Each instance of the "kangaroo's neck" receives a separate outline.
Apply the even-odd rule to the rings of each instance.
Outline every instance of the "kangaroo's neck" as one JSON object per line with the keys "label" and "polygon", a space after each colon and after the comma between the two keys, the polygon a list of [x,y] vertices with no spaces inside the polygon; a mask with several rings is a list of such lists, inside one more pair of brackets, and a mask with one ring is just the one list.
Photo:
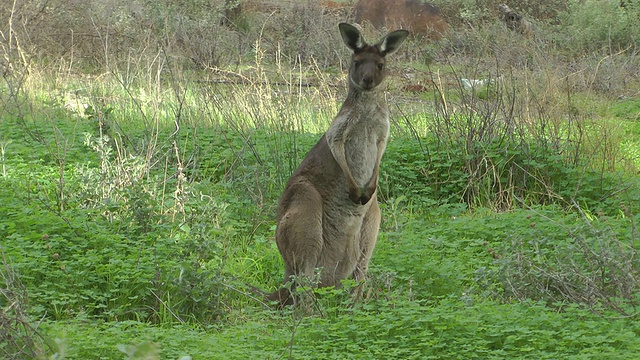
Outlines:
{"label": "kangaroo's neck", "polygon": [[356,109],[373,111],[382,109],[387,110],[387,105],[385,100],[383,91],[379,89],[375,89],[368,91],[364,91],[358,88],[354,85],[350,84],[347,96],[343,104],[342,109],[343,111]]}

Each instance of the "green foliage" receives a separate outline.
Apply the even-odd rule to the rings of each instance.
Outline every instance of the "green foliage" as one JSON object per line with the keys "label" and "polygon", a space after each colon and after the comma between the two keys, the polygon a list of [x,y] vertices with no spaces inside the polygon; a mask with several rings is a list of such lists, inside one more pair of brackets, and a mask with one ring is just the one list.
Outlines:
{"label": "green foliage", "polygon": [[[7,177],[2,177],[3,219],[0,231],[7,252],[16,270],[28,279],[27,287],[33,297],[32,310],[34,314],[51,316],[57,319],[82,316],[116,319],[183,321],[180,317],[206,311],[212,319],[220,316],[218,293],[212,289],[219,288],[223,256],[219,251],[233,232],[233,223],[225,223],[225,203],[214,198],[206,187],[198,186],[192,188],[178,176],[159,185],[159,175],[148,176],[145,160],[135,156],[119,157],[106,136],[95,139],[87,136],[85,148],[98,154],[97,166],[79,156],[75,165],[64,165],[72,160],[65,158],[59,168],[33,160],[25,167],[20,156],[12,156]],[[170,316],[171,311],[179,315]]]}
{"label": "green foliage", "polygon": [[[547,311],[535,302],[513,306],[499,306],[486,304],[478,306],[471,306],[452,300],[445,300],[439,303],[419,306],[405,303],[397,303],[393,306],[380,306],[373,304],[364,311],[354,311],[351,317],[347,317],[330,324],[321,319],[314,321],[300,333],[310,332],[308,336],[314,346],[316,352],[305,354],[304,338],[295,344],[301,348],[299,358],[310,358],[319,353],[328,358],[374,358],[382,356],[398,359],[449,358],[466,358],[473,357],[496,358],[527,355],[532,357],[541,358],[557,356],[558,348],[562,347],[564,356],[588,354],[593,345],[589,341],[595,341],[598,354],[614,354],[618,351],[626,352],[618,347],[634,337],[634,331],[625,331],[618,339],[599,338],[598,332],[592,333],[590,329],[598,325],[586,319],[584,323],[571,325],[564,315]],[[576,309],[568,313],[585,313]],[[584,336],[576,336],[576,334],[591,334]],[[632,344],[628,351],[636,347]]]}
{"label": "green foliage", "polygon": [[[628,316],[634,316],[638,301],[637,294],[628,290],[638,288],[636,275],[640,269],[636,260],[637,256],[634,241],[638,234],[636,226],[638,216],[611,218],[601,214],[597,217],[589,213],[583,213],[584,220],[560,225],[548,220],[543,224],[532,220],[530,228],[539,228],[537,236],[513,236],[509,241],[499,245],[504,256],[500,261],[499,277],[504,286],[505,292],[504,296],[508,299],[536,299],[545,301],[550,305],[562,307],[569,303],[584,303],[594,310],[611,309]],[[554,229],[549,229],[549,225],[554,225]]]}
{"label": "green foliage", "polygon": [[[489,207],[499,209],[509,209],[518,204],[558,204],[571,207],[573,203],[579,203],[593,210],[617,213],[620,204],[637,209],[634,194],[616,194],[622,183],[635,188],[638,181],[617,173],[603,173],[590,168],[591,164],[573,164],[561,155],[549,154],[552,144],[537,145],[537,141],[542,139],[531,139],[530,143],[516,142],[508,143],[496,141],[489,142],[477,141],[470,143],[453,138],[444,138],[449,144],[443,145],[440,139],[393,138],[388,146],[390,155],[385,158],[381,179],[382,196],[393,198],[403,195],[415,202],[442,204],[461,201],[472,207]],[[467,148],[460,152],[462,146]]]}
{"label": "green foliage", "polygon": [[[287,180],[336,113],[343,90],[342,60],[348,57],[334,28],[339,16],[311,2],[287,3],[273,13],[247,12],[226,23],[232,2],[174,1],[124,3],[120,0],[105,4],[93,1],[81,10],[74,2],[52,1],[39,13],[33,4],[20,4],[14,14],[3,4],[0,11],[25,28],[10,27],[0,47],[6,65],[0,98],[0,250],[5,254],[0,301],[0,349],[6,357],[173,359],[369,358],[635,358],[640,349],[637,313],[639,269],[635,247],[640,198],[637,170],[640,165],[637,88],[638,53],[633,49],[618,53],[637,40],[637,26],[630,20],[635,8],[619,9],[608,5],[594,18],[597,3],[527,2],[517,8],[541,26],[532,38],[511,34],[494,16],[496,2],[456,1],[442,5],[443,13],[455,11],[460,20],[444,43],[426,44],[415,38],[403,54],[389,79],[393,132],[381,168],[379,187],[383,221],[369,276],[363,285],[347,279],[341,288],[314,288],[312,282],[296,288],[302,299],[298,307],[276,311],[265,306],[261,291],[273,290],[281,281],[283,265],[273,240],[276,202]],[[492,79],[491,86],[472,92],[461,90],[460,79]],[[414,97],[398,90],[415,82],[434,92]],[[44,33],[30,24],[64,31]],[[62,55],[57,44],[72,44]],[[577,30],[598,26],[586,35]],[[554,12],[568,10],[562,19]]]}
{"label": "green foliage", "polygon": [[[611,114],[616,117],[621,119],[637,121],[640,117],[640,99],[632,98],[627,98],[625,99],[621,99],[612,103],[611,106]],[[635,132],[640,131],[639,129]]]}
{"label": "green foliage", "polygon": [[506,305],[489,302],[473,305],[450,299],[419,304],[404,301],[376,302],[350,310],[338,318],[322,318],[312,317],[301,319],[296,329],[296,336],[291,339],[286,316],[260,318],[220,330],[202,331],[185,326],[176,326],[168,330],[133,322],[122,322],[92,326],[76,322],[47,324],[47,331],[53,333],[64,331],[70,340],[67,359],[79,359],[91,357],[116,358],[120,355],[116,344],[143,343],[163,343],[160,352],[162,358],[173,359],[187,355],[197,358],[222,359],[243,359],[249,357],[273,359],[287,356],[298,359],[367,359],[383,357],[388,359],[495,358],[602,358],[633,359],[639,348],[637,323],[616,319],[607,321],[579,307],[571,306],[560,312],[550,310],[542,304],[534,302]]}
{"label": "green foliage", "polygon": [[38,330],[38,322],[31,318],[27,302],[28,295],[22,282],[19,276],[7,261],[3,247],[0,243],[0,254],[1,258],[0,269],[0,356],[6,359],[29,358],[36,358],[44,353],[46,346],[46,340]]}
{"label": "green foliage", "polygon": [[[8,175],[2,177],[0,235],[12,268],[25,279],[31,315],[47,317],[47,334],[55,336],[48,352],[63,354],[68,358],[139,356],[178,358],[186,355],[217,358],[278,357],[288,353],[298,358],[360,358],[388,354],[389,358],[458,357],[505,357],[526,350],[535,357],[579,356],[594,340],[597,353],[627,352],[637,346],[625,332],[622,336],[607,326],[599,333],[574,339],[562,328],[576,316],[591,316],[570,304],[583,303],[603,314],[611,309],[629,315],[636,300],[620,289],[637,289],[637,284],[621,276],[623,267],[631,276],[636,270],[627,258],[617,258],[623,245],[605,246],[613,231],[619,232],[616,244],[625,244],[636,231],[629,219],[635,219],[639,194],[633,180],[610,173],[584,173],[555,157],[546,157],[528,147],[509,147],[478,141],[460,151],[457,141],[439,142],[437,137],[395,137],[389,145],[380,186],[385,220],[362,302],[351,306],[349,290],[357,287],[347,283],[343,289],[317,289],[303,312],[292,310],[276,315],[257,307],[260,302],[244,290],[249,283],[270,289],[278,283],[282,266],[272,239],[274,205],[287,176],[319,136],[263,130],[193,128],[172,138],[168,129],[157,131],[157,144],[172,140],[181,145],[160,161],[151,161],[123,144],[117,127],[112,138],[82,127],[34,121],[29,124],[1,123],[11,138],[4,160]],[[550,284],[547,274],[564,274],[558,284],[578,284],[577,279],[593,276],[609,268],[613,285],[597,288],[592,282],[582,285],[582,293],[601,291],[589,301],[541,291],[541,284]],[[514,208],[500,215],[477,205],[497,203],[492,188],[517,183],[525,204],[561,204],[532,211]],[[470,171],[470,164],[527,169],[520,174],[545,174],[547,192],[508,178],[484,177]],[[569,225],[579,221],[568,205],[577,204],[598,216],[613,215],[601,234],[588,238]],[[463,200],[472,180],[490,185],[471,202]],[[538,325],[525,317],[547,316],[557,304],[566,314]],[[54,145],[54,134],[66,134],[70,150],[60,153]],[[225,330],[204,334],[201,329],[220,324]],[[633,190],[620,192],[620,178]],[[515,325],[503,314],[524,319]],[[168,335],[176,330],[185,335],[181,340]],[[578,245],[563,245],[570,239],[583,239]],[[143,138],[134,131],[128,134],[130,139]],[[602,258],[585,256],[599,250]],[[186,167],[181,158],[195,159]],[[555,346],[540,346],[554,338]],[[618,194],[608,199],[606,192]]]}
{"label": "green foliage", "polygon": [[640,6],[634,2],[626,2],[624,7],[620,6],[621,2],[613,1],[601,1],[591,0],[589,1],[570,1],[568,10],[565,15],[567,40],[572,44],[572,51],[591,51],[605,48],[613,52],[637,46],[640,33],[640,26],[638,20],[640,13]]}

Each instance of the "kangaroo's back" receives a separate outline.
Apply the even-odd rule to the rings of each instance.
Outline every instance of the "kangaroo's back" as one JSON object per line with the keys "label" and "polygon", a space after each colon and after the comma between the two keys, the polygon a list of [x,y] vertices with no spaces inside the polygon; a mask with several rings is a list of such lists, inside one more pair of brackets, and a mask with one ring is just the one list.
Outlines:
{"label": "kangaroo's back", "polygon": [[[408,31],[400,30],[389,33],[374,45],[367,44],[359,31],[351,25],[342,22],[339,26],[343,41],[353,52],[348,76],[349,86],[348,94],[340,110],[327,131],[307,155],[288,182],[279,203],[276,236],[276,242],[285,263],[285,284],[293,276],[311,278],[317,268],[321,269],[320,286],[340,286],[340,280],[352,277],[359,281],[364,277],[377,237],[380,220],[380,211],[377,203],[376,192],[380,160],[385,150],[389,134],[388,109],[383,97],[378,94],[378,88],[386,76],[386,55],[395,51],[408,35]],[[270,297],[284,304],[294,301],[288,289],[283,288]]]}

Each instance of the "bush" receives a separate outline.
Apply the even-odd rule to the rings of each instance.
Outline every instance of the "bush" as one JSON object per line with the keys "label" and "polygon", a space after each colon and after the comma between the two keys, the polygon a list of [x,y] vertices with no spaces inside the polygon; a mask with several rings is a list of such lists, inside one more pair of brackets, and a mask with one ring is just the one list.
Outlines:
{"label": "bush", "polygon": [[638,237],[638,230],[636,224],[639,218],[637,214],[628,213],[622,218],[612,218],[601,214],[597,217],[592,214],[582,212],[582,219],[577,219],[577,224],[561,226],[553,232],[542,223],[531,222],[531,228],[540,228],[538,236],[526,237],[514,236],[504,245],[500,252],[502,257],[498,262],[500,266],[498,276],[504,287],[503,299],[507,301],[532,299],[545,301],[548,305],[563,308],[569,304],[584,304],[594,311],[613,310],[625,316],[637,316],[640,268],[634,243],[634,239]]}
{"label": "bush", "polygon": [[0,253],[2,260],[0,268],[0,355],[5,359],[23,359],[27,358],[34,359],[43,354],[47,346],[38,326],[29,313],[28,306],[28,294],[19,277],[15,272],[5,255],[4,248],[0,245]]}
{"label": "bush", "polygon": [[587,1],[570,1],[568,10],[563,17],[564,29],[559,33],[565,35],[566,39],[561,39],[560,44],[572,54],[579,54],[585,52],[605,49],[612,54],[624,49],[630,49],[634,52],[640,43],[640,5],[636,2],[627,2],[624,7],[620,6],[620,2],[614,1],[603,1],[589,0]]}

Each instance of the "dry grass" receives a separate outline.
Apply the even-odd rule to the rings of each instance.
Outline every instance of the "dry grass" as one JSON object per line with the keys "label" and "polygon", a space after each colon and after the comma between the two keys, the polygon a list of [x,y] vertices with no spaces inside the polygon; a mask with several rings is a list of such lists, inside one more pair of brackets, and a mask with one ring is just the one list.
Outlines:
{"label": "dry grass", "polygon": [[28,310],[28,300],[25,288],[18,276],[13,270],[5,257],[4,252],[0,252],[2,256],[2,262],[0,270],[0,279],[3,281],[0,284],[0,345],[0,356],[4,359],[35,359],[42,355],[46,347],[45,342],[38,330],[38,323],[30,318]]}

